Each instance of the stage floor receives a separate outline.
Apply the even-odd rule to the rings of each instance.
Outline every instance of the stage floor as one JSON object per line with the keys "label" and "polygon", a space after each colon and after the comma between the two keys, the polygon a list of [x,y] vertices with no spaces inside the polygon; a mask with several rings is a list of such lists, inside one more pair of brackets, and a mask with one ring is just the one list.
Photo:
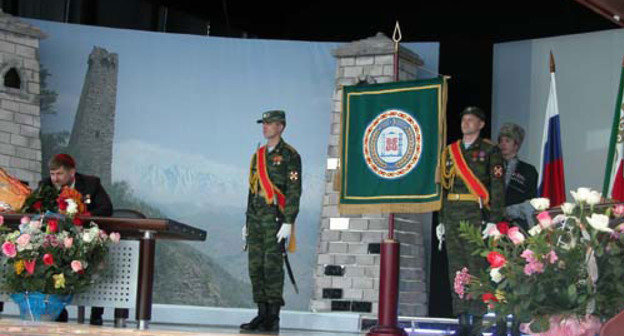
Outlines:
{"label": "stage floor", "polygon": [[[249,334],[240,333],[238,329],[232,328],[214,328],[203,326],[157,324],[155,323],[151,325],[149,330],[143,331],[136,330],[134,324],[129,324],[127,328],[113,328],[112,325],[96,326],[92,326],[87,324],[44,322],[36,322],[24,321],[17,319],[3,317],[0,321],[0,336],[9,335],[27,335],[31,336],[54,335],[62,336],[69,335],[94,335],[111,336],[115,335],[140,336],[162,336],[166,335],[179,336],[216,336],[239,335],[249,335],[262,336],[262,334],[255,333]],[[292,330],[282,330],[279,335],[288,336],[328,336],[332,335],[349,336],[359,336],[365,334],[351,333],[341,333],[331,332],[331,333],[312,331]]]}
{"label": "stage floor", "polygon": [[[107,323],[103,326],[92,326],[87,324],[44,322],[36,322],[24,321],[14,318],[1,317],[0,322],[0,336],[11,335],[27,335],[31,336],[54,335],[58,336],[75,335],[93,335],[112,336],[116,335],[129,336],[162,336],[166,335],[177,336],[213,336],[246,335],[263,336],[259,333],[242,333],[236,328],[214,327],[199,325],[181,325],[153,323],[147,331],[139,331],[133,323],[129,323],[127,328],[113,328],[112,324]],[[418,323],[421,325],[404,325],[408,336],[427,336],[436,335],[441,336],[454,334],[454,326],[441,323]],[[278,334],[284,336],[365,336],[366,332],[358,333],[323,332],[289,329],[284,329]],[[483,332],[484,336],[492,335],[488,332]]]}

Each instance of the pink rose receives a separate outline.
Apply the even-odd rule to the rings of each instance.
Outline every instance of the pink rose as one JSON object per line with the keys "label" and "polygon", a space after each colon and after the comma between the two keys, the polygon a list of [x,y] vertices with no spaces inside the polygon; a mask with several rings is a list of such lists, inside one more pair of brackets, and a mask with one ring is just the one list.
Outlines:
{"label": "pink rose", "polygon": [[28,234],[23,234],[19,236],[16,241],[18,244],[19,245],[23,247],[30,243],[31,236]]}
{"label": "pink rose", "polygon": [[541,228],[545,229],[551,226],[553,223],[552,219],[547,211],[540,212],[537,216],[538,221]]}
{"label": "pink rose", "polygon": [[0,215],[0,226],[4,224],[4,217]]}
{"label": "pink rose", "polygon": [[66,249],[70,249],[73,245],[73,238],[69,237],[68,237],[64,239],[64,246]]}
{"label": "pink rose", "polygon": [[17,253],[15,244],[14,244],[10,242],[4,242],[2,246],[2,251],[7,257],[11,258],[15,257]]}
{"label": "pink rose", "polygon": [[28,224],[30,222],[30,218],[26,216],[23,216],[20,221],[21,224]]}
{"label": "pink rose", "polygon": [[117,232],[112,232],[109,236],[110,240],[114,243],[119,243],[120,239],[120,234]]}
{"label": "pink rose", "polygon": [[547,257],[550,264],[554,264],[558,259],[558,257],[554,250],[552,250],[545,256]]}
{"label": "pink rose", "polygon": [[616,217],[620,217],[624,216],[624,204],[618,204],[613,208],[613,212]]}
{"label": "pink rose", "polygon": [[74,259],[71,263],[71,267],[74,272],[79,273],[83,273],[84,271],[83,265],[81,261],[75,260]]}
{"label": "pink rose", "polygon": [[525,238],[518,227],[513,227],[509,229],[507,234],[510,240],[516,245],[522,244],[524,242]]}

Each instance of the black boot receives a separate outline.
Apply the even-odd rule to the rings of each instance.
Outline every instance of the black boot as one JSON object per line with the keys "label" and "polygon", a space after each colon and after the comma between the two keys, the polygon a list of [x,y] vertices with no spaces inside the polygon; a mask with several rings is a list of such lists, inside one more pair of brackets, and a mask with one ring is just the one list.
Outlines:
{"label": "black boot", "polygon": [[90,324],[92,325],[96,325],[100,326],[103,325],[103,319],[102,317],[104,312],[104,308],[102,307],[91,307]]}
{"label": "black boot", "polygon": [[267,315],[265,320],[263,324],[262,331],[270,333],[279,333],[279,323],[280,319],[279,316],[281,307],[281,303],[268,303]]}
{"label": "black boot", "polygon": [[519,329],[520,329],[520,321],[516,318],[514,317],[513,321],[512,319],[511,335],[514,336],[520,336],[522,335]]}
{"label": "black boot", "polygon": [[465,313],[458,315],[459,324],[459,328],[455,334],[457,336],[470,336],[473,328],[473,316],[469,314]]}
{"label": "black boot", "polygon": [[64,323],[68,322],[68,312],[66,308],[63,308],[59,316],[57,317],[56,322],[64,322]]}
{"label": "black boot", "polygon": [[255,331],[259,329],[263,323],[266,317],[267,313],[267,303],[258,303],[258,311],[257,316],[254,317],[249,323],[245,323],[239,326],[241,330],[250,331]]}
{"label": "black boot", "polygon": [[496,336],[507,336],[507,332],[508,330],[507,326],[507,322],[506,318],[501,318],[496,321],[495,329],[494,334]]}

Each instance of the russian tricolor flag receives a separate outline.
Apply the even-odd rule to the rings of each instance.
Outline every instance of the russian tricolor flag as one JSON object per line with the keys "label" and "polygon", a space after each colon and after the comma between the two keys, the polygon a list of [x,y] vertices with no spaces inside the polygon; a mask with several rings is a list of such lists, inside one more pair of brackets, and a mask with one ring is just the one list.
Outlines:
{"label": "russian tricolor flag", "polygon": [[566,198],[563,157],[561,146],[560,121],[556,91],[555,69],[553,56],[551,52],[550,57],[550,74],[551,78],[549,94],[546,110],[545,121],[542,142],[542,151],[540,169],[539,196],[550,199],[550,203],[551,207],[557,206],[565,202]]}

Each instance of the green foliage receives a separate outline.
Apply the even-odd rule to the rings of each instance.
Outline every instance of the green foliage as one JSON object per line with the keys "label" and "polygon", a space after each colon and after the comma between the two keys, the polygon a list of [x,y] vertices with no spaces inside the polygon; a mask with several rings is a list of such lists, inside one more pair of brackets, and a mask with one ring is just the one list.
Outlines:
{"label": "green foliage", "polygon": [[[510,234],[502,234],[497,230],[490,230],[486,236],[480,229],[462,222],[460,226],[461,237],[476,248],[474,254],[487,258],[490,253],[497,252],[503,255],[506,263],[496,271],[502,276],[496,279],[491,275],[492,267],[485,270],[469,270],[473,276],[464,289],[473,298],[480,298],[487,293],[496,295],[498,302],[488,302],[490,309],[501,315],[514,314],[524,323],[531,322],[531,330],[535,333],[549,330],[549,317],[556,315],[584,318],[588,313],[598,317],[608,319],[624,309],[624,234],[624,206],[615,210],[610,207],[603,210],[597,210],[580,202],[569,215],[562,214],[552,218],[544,213],[540,214],[543,222],[528,232],[516,228],[524,240],[513,241]],[[595,222],[594,215],[600,215],[608,227],[602,227]]]}
{"label": "green foliage", "polygon": [[58,205],[56,200],[60,192],[55,188],[51,186],[47,185],[42,185],[42,186],[29,195],[25,201],[24,205],[20,211],[22,213],[40,213],[48,211],[54,212],[58,212]]}

